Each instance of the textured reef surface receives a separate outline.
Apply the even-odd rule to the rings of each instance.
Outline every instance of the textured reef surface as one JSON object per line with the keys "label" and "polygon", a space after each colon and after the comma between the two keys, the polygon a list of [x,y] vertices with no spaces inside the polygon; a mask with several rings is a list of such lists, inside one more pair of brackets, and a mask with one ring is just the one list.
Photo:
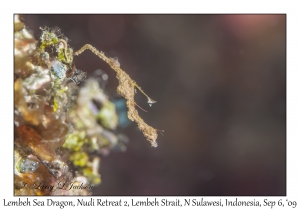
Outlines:
{"label": "textured reef surface", "polygon": [[69,46],[67,37],[62,34],[58,28],[42,28],[39,40],[34,39],[16,14],[14,25],[14,195],[90,195],[94,186],[101,184],[101,177],[99,173],[100,157],[108,154],[113,149],[124,151],[127,138],[115,131],[118,124],[118,117],[115,106],[109,99],[100,86],[98,81],[92,78],[87,79],[87,73],[76,68],[73,61],[73,49]]}

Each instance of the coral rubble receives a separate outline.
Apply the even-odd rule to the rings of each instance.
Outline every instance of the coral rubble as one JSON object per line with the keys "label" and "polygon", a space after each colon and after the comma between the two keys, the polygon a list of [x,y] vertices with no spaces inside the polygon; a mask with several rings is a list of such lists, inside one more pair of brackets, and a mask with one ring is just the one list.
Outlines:
{"label": "coral rubble", "polygon": [[[24,24],[19,20],[19,16],[15,14],[14,31],[14,129],[15,133],[14,146],[14,189],[15,195],[90,195],[92,189],[102,181],[99,173],[100,157],[107,154],[113,149],[125,150],[126,137],[121,134],[116,134],[116,129],[118,125],[118,117],[114,103],[110,101],[95,78],[86,79],[87,75],[84,71],[77,69],[74,63],[73,58],[88,49],[108,64],[115,71],[119,84],[116,91],[125,98],[128,109],[127,115],[129,120],[136,122],[139,128],[153,147],[157,146],[156,140],[158,130],[145,123],[135,108],[136,104],[134,100],[136,89],[140,90],[147,98],[150,106],[156,102],[146,95],[136,82],[132,80],[128,74],[122,70],[117,59],[106,57],[104,53],[88,44],[76,52],[69,46],[67,37],[62,34],[59,28],[41,28],[42,31],[38,41],[29,33]],[[77,86],[84,81],[83,86]]]}
{"label": "coral rubble", "polygon": [[[90,195],[93,187],[101,183],[101,177],[99,173],[100,159],[101,155],[106,155],[112,148],[126,149],[121,137],[114,132],[118,123],[118,118],[114,104],[108,98],[100,87],[97,81],[93,79],[86,80],[87,73],[76,68],[73,61],[73,49],[68,46],[68,39],[57,29],[44,28],[38,41],[31,35],[16,14],[14,29],[14,128],[15,132],[14,147],[14,195]],[[78,84],[84,81],[83,87],[79,88]]]}

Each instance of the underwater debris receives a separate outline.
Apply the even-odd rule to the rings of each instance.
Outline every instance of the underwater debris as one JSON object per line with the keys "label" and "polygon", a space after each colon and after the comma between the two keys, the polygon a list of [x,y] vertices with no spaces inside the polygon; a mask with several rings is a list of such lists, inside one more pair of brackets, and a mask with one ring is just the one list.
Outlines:
{"label": "underwater debris", "polygon": [[[126,99],[126,104],[128,108],[128,118],[137,123],[139,128],[152,146],[156,147],[157,130],[148,125],[139,117],[134,99],[135,90],[139,89],[147,98],[150,105],[156,102],[148,97],[136,83],[121,69],[119,61],[114,58],[108,58],[90,45],[86,45],[75,53],[69,45],[68,40],[57,27],[53,28],[41,28],[42,31],[38,41],[29,33],[24,24],[19,20],[19,16],[15,14],[14,40],[15,44],[14,71],[14,165],[14,195],[90,195],[93,187],[101,184],[101,177],[99,173],[100,157],[108,155],[111,150],[126,150],[127,137],[115,131],[118,125],[118,116],[114,103],[109,100],[103,89],[107,81],[107,75],[99,73],[102,77],[102,84],[95,78],[87,79],[87,73],[76,68],[72,57],[78,55],[86,49],[90,49],[107,63],[116,71],[119,82],[117,92]],[[33,186],[38,182],[46,186],[57,186],[61,183],[67,183],[56,190],[36,188],[27,186]],[[89,185],[90,188],[66,190],[71,183],[78,185]],[[77,86],[82,83],[81,87]]]}
{"label": "underwater debris", "polygon": [[[107,151],[125,147],[124,141],[120,139],[114,132],[117,126],[118,118],[115,107],[95,81],[88,79],[81,89],[78,85],[86,80],[87,73],[76,68],[73,62],[73,51],[68,44],[68,39],[57,29],[43,28],[40,38],[36,41],[16,14],[14,31],[15,49],[14,90],[14,130],[15,134],[14,149],[15,168],[14,173],[14,195],[90,195],[93,187],[101,183],[101,177],[99,173],[100,155],[108,155]],[[66,190],[70,184],[66,184],[63,189],[51,190],[31,187],[40,181],[46,186],[56,186],[60,183],[71,183],[89,185],[90,188],[78,190]],[[95,101],[102,104],[99,110],[92,106]]]}
{"label": "underwater debris", "polygon": [[30,173],[35,172],[39,165],[39,162],[33,159],[29,158],[23,158],[20,162],[20,172],[23,173]]}

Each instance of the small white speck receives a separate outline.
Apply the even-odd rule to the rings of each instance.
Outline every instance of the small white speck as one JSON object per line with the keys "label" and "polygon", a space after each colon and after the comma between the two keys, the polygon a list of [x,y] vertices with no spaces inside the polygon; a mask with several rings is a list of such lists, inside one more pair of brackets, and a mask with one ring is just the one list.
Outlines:
{"label": "small white speck", "polygon": [[107,74],[103,74],[102,77],[103,80],[107,80],[108,79],[108,75]]}

